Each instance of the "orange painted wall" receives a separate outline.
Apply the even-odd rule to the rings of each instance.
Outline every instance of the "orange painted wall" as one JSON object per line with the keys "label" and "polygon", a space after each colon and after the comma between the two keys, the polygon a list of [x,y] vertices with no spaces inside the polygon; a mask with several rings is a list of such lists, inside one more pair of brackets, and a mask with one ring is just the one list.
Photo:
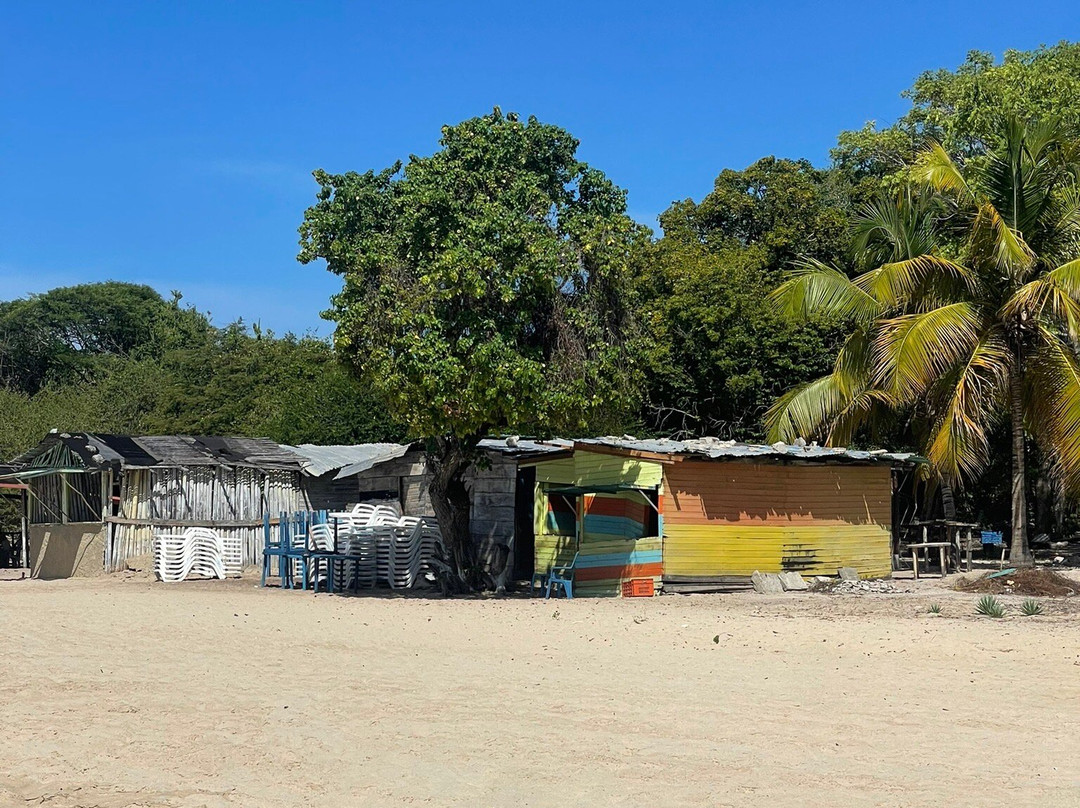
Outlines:
{"label": "orange painted wall", "polygon": [[891,523],[891,472],[888,466],[828,466],[755,464],[739,462],[684,461],[665,467],[665,492],[667,500],[664,516],[666,525],[702,525],[732,523],[781,526],[874,524],[888,527]]}

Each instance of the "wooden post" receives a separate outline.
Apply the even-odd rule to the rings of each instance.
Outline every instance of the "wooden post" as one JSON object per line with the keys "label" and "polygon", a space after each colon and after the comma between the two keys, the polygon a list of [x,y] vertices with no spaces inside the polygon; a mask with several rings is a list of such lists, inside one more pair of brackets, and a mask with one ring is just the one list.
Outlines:
{"label": "wooden post", "polygon": [[911,551],[912,557],[914,576],[914,580],[918,580],[919,576],[918,563],[918,549],[913,547]]}
{"label": "wooden post", "polygon": [[940,557],[941,577],[945,578],[948,572],[947,563],[947,554],[948,548],[944,543],[939,548]]}
{"label": "wooden post", "polygon": [[110,470],[101,472],[101,518],[103,530],[104,552],[104,562],[106,571],[112,571],[113,557],[111,536],[113,532],[113,525],[108,521],[111,511],[112,471]]}
{"label": "wooden post", "polygon": [[21,557],[20,566],[30,568],[29,549],[29,494],[27,489],[23,489],[21,493],[22,505],[22,512],[20,521],[21,533]]}
{"label": "wooden post", "polygon": [[965,558],[966,562],[966,571],[971,573],[972,567],[972,554],[973,550],[972,545],[972,532],[970,527],[967,527],[966,538],[967,543],[966,548],[966,554]]}
{"label": "wooden post", "polygon": [[68,473],[62,471],[61,476],[61,523],[66,525],[69,521],[69,513],[70,499],[68,477]]}

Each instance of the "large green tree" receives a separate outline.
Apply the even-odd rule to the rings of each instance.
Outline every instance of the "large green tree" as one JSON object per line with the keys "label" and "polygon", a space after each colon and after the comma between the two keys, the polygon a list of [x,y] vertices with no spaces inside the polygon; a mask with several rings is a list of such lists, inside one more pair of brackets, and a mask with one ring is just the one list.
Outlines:
{"label": "large green tree", "polygon": [[0,303],[0,378],[6,386],[32,394],[47,383],[74,379],[89,380],[97,357],[130,355],[154,339],[154,325],[162,316],[168,306],[158,293],[148,286],[111,281],[58,288],[42,294]]}
{"label": "large green tree", "polygon": [[600,172],[577,159],[578,141],[560,128],[496,111],[443,129],[439,151],[378,172],[314,175],[322,188],[300,227],[302,263],[322,259],[345,283],[329,314],[336,321],[335,344],[413,434],[427,441],[431,498],[451,555],[456,586],[472,588],[482,579],[469,530],[470,495],[463,476],[475,459],[478,442],[491,431],[520,430],[576,434],[618,423],[638,392],[628,271],[635,245],[648,234],[626,216],[625,194]]}
{"label": "large green tree", "polygon": [[[1029,564],[1025,434],[1029,434],[1051,460],[1061,486],[1074,493],[1080,492],[1080,362],[1076,350],[1080,319],[1080,144],[1060,122],[1024,123],[1013,116],[998,124],[993,147],[969,158],[952,158],[939,143],[927,147],[912,167],[911,176],[941,209],[907,207],[898,231],[915,236],[884,263],[852,279],[843,272],[817,262],[807,262],[776,293],[794,315],[823,311],[852,319],[856,327],[830,375],[796,389],[779,400],[768,418],[774,437],[790,440],[799,435],[841,439],[880,408],[919,408],[930,422],[924,451],[943,478],[962,483],[976,479],[990,461],[992,430],[1004,420],[1012,439],[1012,562]],[[959,228],[964,235],[957,248],[954,236]]]}

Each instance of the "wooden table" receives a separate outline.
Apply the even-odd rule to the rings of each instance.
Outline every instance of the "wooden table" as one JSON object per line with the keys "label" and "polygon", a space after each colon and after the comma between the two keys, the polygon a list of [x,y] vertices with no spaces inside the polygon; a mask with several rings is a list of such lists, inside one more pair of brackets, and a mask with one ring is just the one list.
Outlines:
{"label": "wooden table", "polygon": [[960,563],[963,558],[966,562],[966,571],[971,571],[972,567],[973,531],[979,527],[976,523],[969,523],[950,519],[915,520],[906,526],[912,528],[921,528],[922,536],[922,546],[927,547],[936,546],[938,542],[930,542],[930,530],[943,531],[946,538],[954,537],[950,544],[956,549],[956,570],[960,571]]}
{"label": "wooden table", "polygon": [[947,565],[949,549],[953,546],[951,542],[946,541],[942,542],[925,542],[917,544],[911,544],[908,547],[912,554],[914,577],[917,581],[919,577],[918,558],[918,551],[922,549],[928,550],[934,548],[938,548],[940,553],[941,573],[942,579],[946,576],[948,569]]}

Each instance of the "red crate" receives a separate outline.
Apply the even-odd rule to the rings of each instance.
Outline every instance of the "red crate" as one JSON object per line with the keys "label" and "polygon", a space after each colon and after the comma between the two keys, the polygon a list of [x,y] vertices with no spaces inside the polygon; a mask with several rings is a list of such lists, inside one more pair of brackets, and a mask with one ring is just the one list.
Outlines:
{"label": "red crate", "polygon": [[654,596],[654,580],[650,578],[644,579],[633,579],[622,582],[622,597],[650,597]]}

